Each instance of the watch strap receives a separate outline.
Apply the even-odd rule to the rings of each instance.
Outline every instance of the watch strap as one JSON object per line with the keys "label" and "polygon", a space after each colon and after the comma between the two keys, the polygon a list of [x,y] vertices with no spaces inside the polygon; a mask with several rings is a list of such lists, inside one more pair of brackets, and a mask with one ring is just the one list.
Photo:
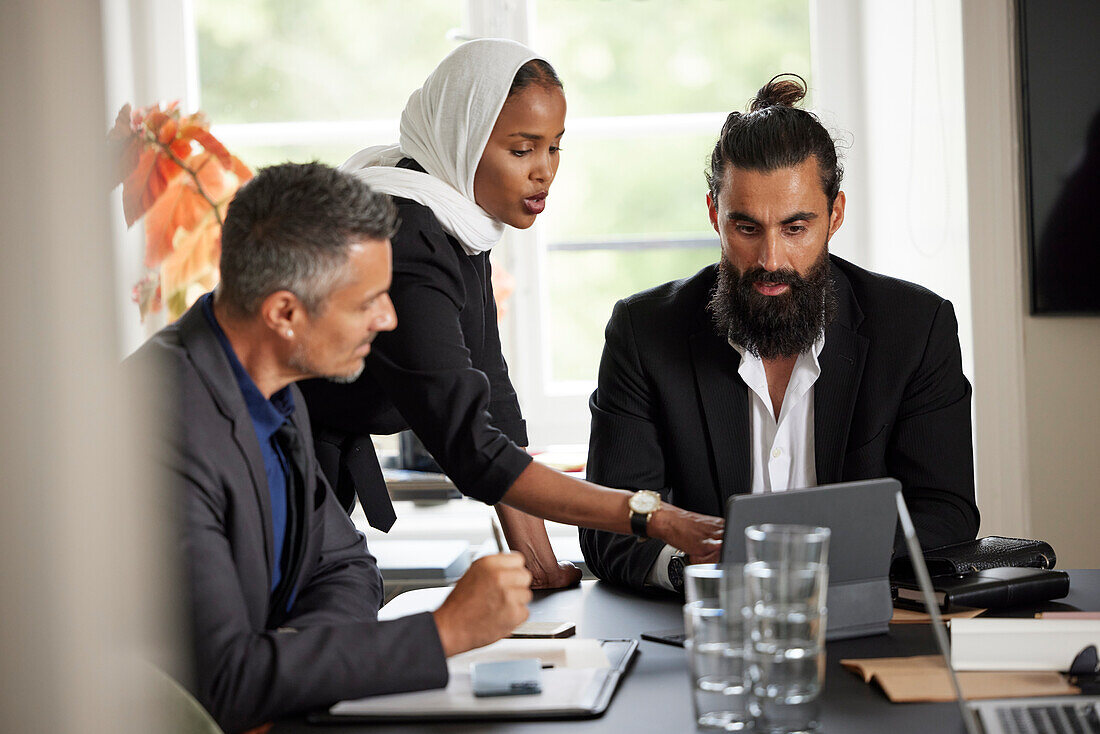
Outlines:
{"label": "watch strap", "polygon": [[634,535],[641,539],[648,538],[647,529],[650,514],[639,513],[632,510],[630,514],[630,518],[631,530]]}

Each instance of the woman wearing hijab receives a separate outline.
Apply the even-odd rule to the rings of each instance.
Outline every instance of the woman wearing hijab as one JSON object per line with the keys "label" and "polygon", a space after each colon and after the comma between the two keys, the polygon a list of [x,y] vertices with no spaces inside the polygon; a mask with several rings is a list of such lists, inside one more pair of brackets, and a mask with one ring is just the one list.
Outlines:
{"label": "woman wearing hijab", "polygon": [[526,451],[527,432],[500,348],[488,253],[509,226],[528,229],[543,210],[557,169],[566,108],[562,85],[550,64],[519,43],[495,38],[467,42],[448,55],[409,99],[401,119],[399,145],[370,147],[354,155],[341,167],[394,198],[401,224],[393,239],[393,278],[390,294],[399,319],[397,330],[377,336],[361,377],[346,385],[316,380],[302,384],[314,428],[318,459],[342,503],[350,511],[357,495],[372,526],[387,531],[395,518],[369,434],[390,434],[410,427],[463,494],[497,506],[510,547],[523,553],[537,589],[568,586],[580,579],[579,569],[555,559],[541,519],[658,538],[689,553],[694,561],[715,560],[722,521],[661,504],[657,495],[633,500],[635,493],[598,487],[532,462]]}

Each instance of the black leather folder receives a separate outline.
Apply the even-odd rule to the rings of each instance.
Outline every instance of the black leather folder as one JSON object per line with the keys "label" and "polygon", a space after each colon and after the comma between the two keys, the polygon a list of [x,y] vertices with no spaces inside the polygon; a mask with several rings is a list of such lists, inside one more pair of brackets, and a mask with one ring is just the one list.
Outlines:
{"label": "black leather folder", "polygon": [[[930,574],[934,579],[938,576],[950,576],[1006,567],[1025,567],[1045,569],[1053,569],[1056,563],[1056,553],[1049,543],[1039,540],[990,536],[970,541],[943,546],[925,551],[924,558]],[[900,556],[891,563],[890,576],[892,580],[911,580],[915,578],[908,556]]]}
{"label": "black leather folder", "polygon": [[[1069,577],[1067,572],[1025,567],[1004,567],[988,569],[967,574],[937,576],[932,578],[933,587],[941,612],[952,612],[962,608],[974,608],[993,609],[1032,605],[1046,601],[1065,597],[1069,590]],[[893,582],[896,590],[895,606],[924,611],[923,595],[915,581],[898,579]]]}

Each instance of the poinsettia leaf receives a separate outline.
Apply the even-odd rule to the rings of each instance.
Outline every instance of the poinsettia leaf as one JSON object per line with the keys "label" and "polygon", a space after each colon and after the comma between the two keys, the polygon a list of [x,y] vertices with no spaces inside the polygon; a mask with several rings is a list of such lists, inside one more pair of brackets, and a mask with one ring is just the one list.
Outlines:
{"label": "poinsettia leaf", "polygon": [[124,212],[128,228],[133,225],[157,199],[167,186],[167,182],[157,166],[157,155],[154,150],[146,149],[141,152],[137,165],[126,178],[123,184],[123,198]]}
{"label": "poinsettia leaf", "polygon": [[224,168],[228,169],[232,167],[231,155],[222,143],[215,138],[209,131],[203,128],[199,128],[194,132],[193,137],[205,150],[215,155]]}
{"label": "poinsettia leaf", "polygon": [[190,231],[178,230],[175,238],[173,251],[161,265],[161,283],[163,291],[169,298],[181,291],[185,292],[190,284],[210,275],[217,267],[220,254],[220,241],[221,229],[211,211],[201,219],[198,225]]}
{"label": "poinsettia leaf", "polygon": [[156,165],[160,175],[165,182],[170,182],[181,174],[185,174],[184,170],[180,166],[173,158],[168,155],[161,148],[157,148],[157,161]]}
{"label": "poinsettia leaf", "polygon": [[145,118],[143,123],[145,128],[152,133],[154,138],[159,137],[160,129],[171,119],[168,114],[158,109],[152,109]]}
{"label": "poinsettia leaf", "polygon": [[112,189],[121,183],[132,173],[138,162],[143,144],[142,140],[130,123],[132,113],[128,103],[120,109],[114,125],[108,133],[107,138],[108,146],[116,163],[112,183]]}
{"label": "poinsettia leaf", "polygon": [[142,138],[136,135],[125,141],[119,141],[108,144],[115,158],[114,174],[111,183],[113,188],[124,182],[134,171],[138,166],[144,146]]}
{"label": "poinsettia leaf", "polygon": [[221,162],[212,152],[202,152],[188,159],[188,165],[196,174],[198,182],[202,189],[211,199],[220,204],[226,201],[234,195],[240,184],[239,179],[229,171],[222,167]]}
{"label": "poinsettia leaf", "polygon": [[218,199],[218,190],[224,186],[225,172],[216,157],[211,153],[203,151],[192,156],[187,161],[188,167],[194,172],[199,184],[212,199]]}
{"label": "poinsettia leaf", "polygon": [[178,121],[168,118],[160,128],[157,133],[158,142],[166,146],[170,145],[176,138],[179,128]]}
{"label": "poinsettia leaf", "polygon": [[131,295],[132,300],[138,305],[141,321],[144,322],[145,317],[150,313],[158,312],[162,307],[160,295],[160,275],[156,272],[151,272],[134,285]]}
{"label": "poinsettia leaf", "polygon": [[168,323],[174,322],[187,311],[186,295],[185,291],[178,291],[169,295],[165,300],[168,312]]}
{"label": "poinsettia leaf", "polygon": [[169,147],[173,154],[182,160],[185,160],[191,156],[192,152],[192,146],[189,140],[181,138],[177,138]]}
{"label": "poinsettia leaf", "polygon": [[128,102],[120,110],[113,126],[108,133],[108,140],[117,143],[128,143],[135,133],[135,129],[131,126],[131,107]]}
{"label": "poinsettia leaf", "polygon": [[145,256],[145,267],[155,268],[172,253],[174,238],[178,229],[191,230],[197,225],[210,209],[208,202],[193,188],[193,183],[188,176],[177,176],[168,185],[165,191],[147,212],[145,218],[146,249]]}
{"label": "poinsettia leaf", "polygon": [[239,184],[242,185],[253,177],[251,170],[241,161],[235,156],[231,156],[232,162],[230,168],[233,173],[237,176]]}

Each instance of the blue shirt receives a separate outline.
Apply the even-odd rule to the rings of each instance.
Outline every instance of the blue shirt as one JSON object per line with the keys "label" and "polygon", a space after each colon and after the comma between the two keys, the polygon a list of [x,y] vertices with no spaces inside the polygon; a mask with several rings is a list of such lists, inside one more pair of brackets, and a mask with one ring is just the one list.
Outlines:
{"label": "blue shirt", "polygon": [[261,449],[271,501],[274,556],[276,562],[272,571],[271,592],[276,589],[281,579],[283,554],[287,523],[288,479],[289,467],[285,456],[275,437],[276,431],[288,420],[295,410],[293,397],[288,386],[274,393],[269,400],[264,397],[237,357],[227,337],[215,318],[213,310],[213,293],[208,293],[201,297],[203,312],[226,355],[243,396]]}

